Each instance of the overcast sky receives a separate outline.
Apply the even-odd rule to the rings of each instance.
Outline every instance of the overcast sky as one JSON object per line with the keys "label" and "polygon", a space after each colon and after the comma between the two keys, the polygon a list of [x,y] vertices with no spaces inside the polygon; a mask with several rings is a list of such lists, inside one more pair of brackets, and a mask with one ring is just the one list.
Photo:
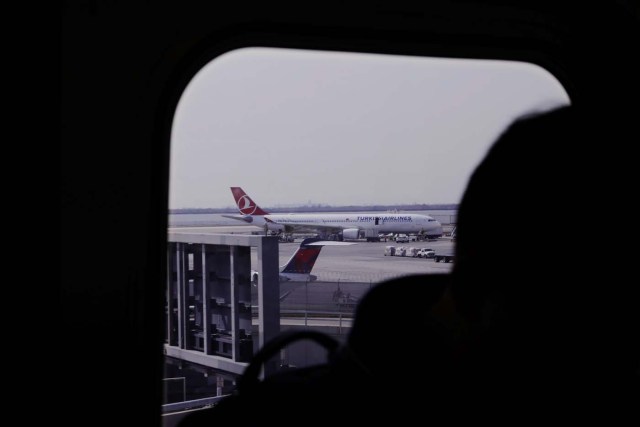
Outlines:
{"label": "overcast sky", "polygon": [[178,105],[172,129],[170,183],[170,208],[215,208],[235,206],[229,187],[241,186],[261,207],[312,204],[350,205],[354,204],[459,203],[471,173],[492,143],[513,119],[524,113],[545,110],[570,103],[566,92],[553,76],[540,67],[522,63],[310,51],[266,48],[248,48],[229,52],[215,59],[202,69],[189,84]]}

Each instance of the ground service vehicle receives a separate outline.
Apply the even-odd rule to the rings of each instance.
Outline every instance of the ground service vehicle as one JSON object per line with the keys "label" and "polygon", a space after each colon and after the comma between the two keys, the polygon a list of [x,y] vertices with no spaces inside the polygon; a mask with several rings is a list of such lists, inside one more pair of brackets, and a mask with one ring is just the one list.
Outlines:
{"label": "ground service vehicle", "polygon": [[435,252],[433,249],[427,248],[420,248],[417,253],[416,256],[420,258],[432,258],[435,256]]}

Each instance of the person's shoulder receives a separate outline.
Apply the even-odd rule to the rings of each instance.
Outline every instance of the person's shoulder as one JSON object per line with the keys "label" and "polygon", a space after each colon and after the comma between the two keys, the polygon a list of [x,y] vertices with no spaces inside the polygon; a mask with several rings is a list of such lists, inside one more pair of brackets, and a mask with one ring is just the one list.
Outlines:
{"label": "person's shoulder", "polygon": [[569,105],[556,108],[551,110],[540,112],[533,112],[523,115],[514,121],[507,131],[507,133],[512,132],[529,132],[536,131],[540,132],[552,130],[566,129],[568,127],[574,125],[579,115],[584,113],[583,109],[578,108]]}

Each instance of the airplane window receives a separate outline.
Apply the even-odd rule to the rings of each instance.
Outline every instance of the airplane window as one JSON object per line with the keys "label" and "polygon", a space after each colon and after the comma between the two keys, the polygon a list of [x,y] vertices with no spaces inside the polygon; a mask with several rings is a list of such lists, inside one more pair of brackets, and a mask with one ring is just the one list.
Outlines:
{"label": "airplane window", "polygon": [[[280,295],[280,330],[302,327],[319,329],[343,340],[348,332],[357,302],[374,284],[401,275],[449,272],[453,264],[457,207],[471,173],[500,133],[516,118],[527,113],[547,110],[571,103],[565,90],[549,72],[533,64],[503,61],[437,58],[266,48],[243,48],[218,56],[199,71],[187,87],[177,107],[171,134],[169,231],[202,234],[269,234],[279,239]],[[233,390],[234,373],[167,357],[165,404],[226,394]],[[190,351],[200,352],[203,346],[202,323],[212,322],[221,357],[230,357],[228,330],[223,317],[205,318],[194,281],[185,290],[193,293],[189,316]],[[281,365],[302,366],[324,361],[324,350],[299,342],[281,355]],[[487,235],[499,232],[499,219],[509,211],[495,211],[496,224],[487,224]],[[252,270],[258,264],[256,249],[249,250]],[[188,260],[196,271],[201,262],[197,256]],[[324,246],[303,246],[309,237]],[[216,303],[221,307],[229,303],[222,294]],[[253,334],[250,326],[241,329],[245,338]],[[250,304],[253,308],[257,303],[253,285]],[[166,346],[175,346],[177,341],[167,338]],[[257,281],[255,270],[246,280]]]}

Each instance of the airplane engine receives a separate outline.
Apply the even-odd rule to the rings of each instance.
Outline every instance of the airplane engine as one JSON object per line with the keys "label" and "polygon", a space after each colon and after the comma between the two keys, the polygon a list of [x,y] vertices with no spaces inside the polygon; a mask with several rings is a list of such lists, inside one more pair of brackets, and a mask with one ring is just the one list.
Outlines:
{"label": "airplane engine", "polygon": [[277,224],[269,222],[267,225],[268,230],[271,231],[281,232],[285,230],[285,226],[280,224]]}
{"label": "airplane engine", "polygon": [[360,230],[356,228],[352,228],[354,229],[346,229],[342,231],[343,239],[358,239],[360,234]]}

